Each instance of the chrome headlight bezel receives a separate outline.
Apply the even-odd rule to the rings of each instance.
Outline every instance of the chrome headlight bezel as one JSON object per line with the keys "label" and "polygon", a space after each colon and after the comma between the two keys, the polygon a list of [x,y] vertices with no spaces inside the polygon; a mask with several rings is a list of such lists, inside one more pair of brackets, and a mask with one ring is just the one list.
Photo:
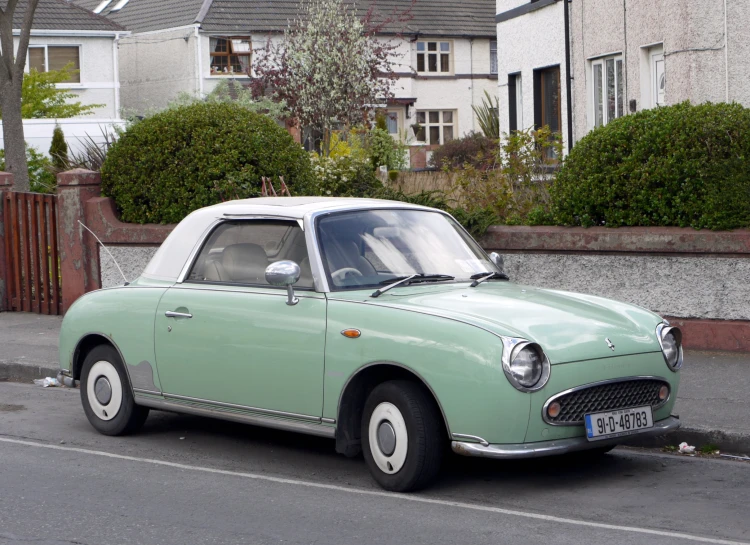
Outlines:
{"label": "chrome headlight bezel", "polygon": [[[656,326],[656,334],[666,365],[671,371],[676,373],[682,368],[683,362],[683,355],[682,334],[680,329],[674,326],[670,326],[668,322],[663,322]],[[677,359],[674,365],[668,360],[665,347],[664,340],[667,334],[672,334],[675,339],[677,346]]]}
{"label": "chrome headlight bezel", "polygon": [[[522,338],[503,338],[503,342],[504,348],[502,358],[502,366],[506,377],[513,387],[519,391],[529,393],[539,391],[546,385],[549,380],[551,372],[551,365],[549,359],[540,345]],[[512,363],[519,353],[525,349],[531,349],[536,351],[542,363],[542,368],[539,380],[531,387],[521,384],[515,375],[512,370]]]}

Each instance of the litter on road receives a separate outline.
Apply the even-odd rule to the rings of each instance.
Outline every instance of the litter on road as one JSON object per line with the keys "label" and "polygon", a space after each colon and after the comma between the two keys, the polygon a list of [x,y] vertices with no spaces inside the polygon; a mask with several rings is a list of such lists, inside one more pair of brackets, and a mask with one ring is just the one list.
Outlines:
{"label": "litter on road", "polygon": [[46,388],[49,387],[60,387],[62,383],[55,378],[47,377],[43,379],[36,379],[33,381],[35,385],[42,386]]}
{"label": "litter on road", "polygon": [[695,452],[696,447],[688,445],[689,444],[685,442],[681,442],[679,446],[679,452],[683,454],[694,454]]}

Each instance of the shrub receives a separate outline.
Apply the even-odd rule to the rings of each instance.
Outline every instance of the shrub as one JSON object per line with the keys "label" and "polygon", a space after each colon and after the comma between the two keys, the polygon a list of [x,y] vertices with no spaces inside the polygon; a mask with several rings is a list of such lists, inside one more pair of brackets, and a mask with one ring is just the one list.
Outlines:
{"label": "shrub", "polygon": [[68,148],[62,128],[57,124],[53,132],[53,136],[49,153],[53,164],[56,169],[61,170],[65,168],[65,166],[68,162]]}
{"label": "shrub", "polygon": [[483,170],[491,169],[497,160],[499,151],[498,141],[487,137],[480,133],[471,133],[461,138],[450,141],[433,151],[430,165],[439,168],[459,169],[467,165]]}
{"label": "shrub", "polygon": [[[26,144],[26,154],[30,184],[30,191],[37,193],[55,193],[56,189],[56,177],[53,171],[52,161],[33,147]],[[5,170],[5,154],[4,149],[0,149],[0,171]]]}
{"label": "shrub", "polygon": [[376,175],[369,162],[360,160],[353,156],[321,157],[313,154],[312,159],[313,172],[316,180],[312,194],[325,196],[344,197],[366,197],[383,187]]}
{"label": "shrub", "polygon": [[389,170],[402,170],[406,168],[405,151],[404,145],[394,139],[388,131],[380,128],[374,128],[364,138],[365,148],[368,150],[372,167],[376,169],[385,164]]}
{"label": "shrub", "polygon": [[309,156],[284,129],[277,125],[270,117],[252,112],[238,105],[223,103],[200,103],[169,109],[134,124],[112,145],[102,168],[102,190],[115,200],[123,221],[139,223],[153,222],[176,223],[196,209],[229,199],[261,196],[262,177],[275,179],[282,176],[293,195],[307,194],[313,187],[313,176]]}
{"label": "shrub", "polygon": [[738,104],[704,104],[693,106],[686,102],[674,106],[658,108],[623,117],[593,131],[585,137],[573,148],[551,190],[553,218],[561,225],[653,226],[674,226],[717,229],[730,229],[750,226],[750,110]]}

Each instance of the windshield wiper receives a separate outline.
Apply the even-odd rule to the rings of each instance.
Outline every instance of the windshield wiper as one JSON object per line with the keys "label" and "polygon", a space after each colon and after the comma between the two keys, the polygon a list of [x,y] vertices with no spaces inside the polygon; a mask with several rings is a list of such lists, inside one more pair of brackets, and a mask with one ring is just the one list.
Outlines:
{"label": "windshield wiper", "polygon": [[496,279],[509,280],[509,276],[503,273],[496,272],[490,273],[483,272],[485,273],[478,273],[470,277],[473,281],[470,287],[474,288],[490,279]]}
{"label": "windshield wiper", "polygon": [[412,275],[392,278],[381,282],[381,284],[391,283],[390,284],[375,291],[370,297],[376,298],[390,290],[401,285],[422,282],[453,280],[455,277],[450,275],[438,274],[427,274],[420,273]]}

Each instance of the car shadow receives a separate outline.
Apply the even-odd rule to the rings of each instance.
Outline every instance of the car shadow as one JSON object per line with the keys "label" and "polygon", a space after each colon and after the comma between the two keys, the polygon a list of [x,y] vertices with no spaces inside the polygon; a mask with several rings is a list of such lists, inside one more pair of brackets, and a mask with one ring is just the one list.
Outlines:
{"label": "car shadow", "polygon": [[[318,481],[322,478],[340,483],[377,488],[370,476],[362,455],[350,460],[336,453],[334,440],[295,433],[195,416],[154,411],[138,436],[151,439],[174,438],[176,432],[193,440],[188,444],[203,444],[209,449],[219,447],[223,456],[250,462],[253,467],[260,466],[272,473],[292,473],[300,476],[299,467],[305,467]],[[505,494],[516,492],[525,495],[536,491],[547,493],[559,490],[568,493],[577,489],[605,487],[624,478],[649,478],[655,472],[665,471],[663,461],[658,457],[636,456],[631,452],[617,449],[611,453],[593,457],[577,454],[520,460],[492,460],[459,456],[447,449],[440,478],[429,492],[453,494],[463,489],[486,490],[488,494],[501,488]]]}

